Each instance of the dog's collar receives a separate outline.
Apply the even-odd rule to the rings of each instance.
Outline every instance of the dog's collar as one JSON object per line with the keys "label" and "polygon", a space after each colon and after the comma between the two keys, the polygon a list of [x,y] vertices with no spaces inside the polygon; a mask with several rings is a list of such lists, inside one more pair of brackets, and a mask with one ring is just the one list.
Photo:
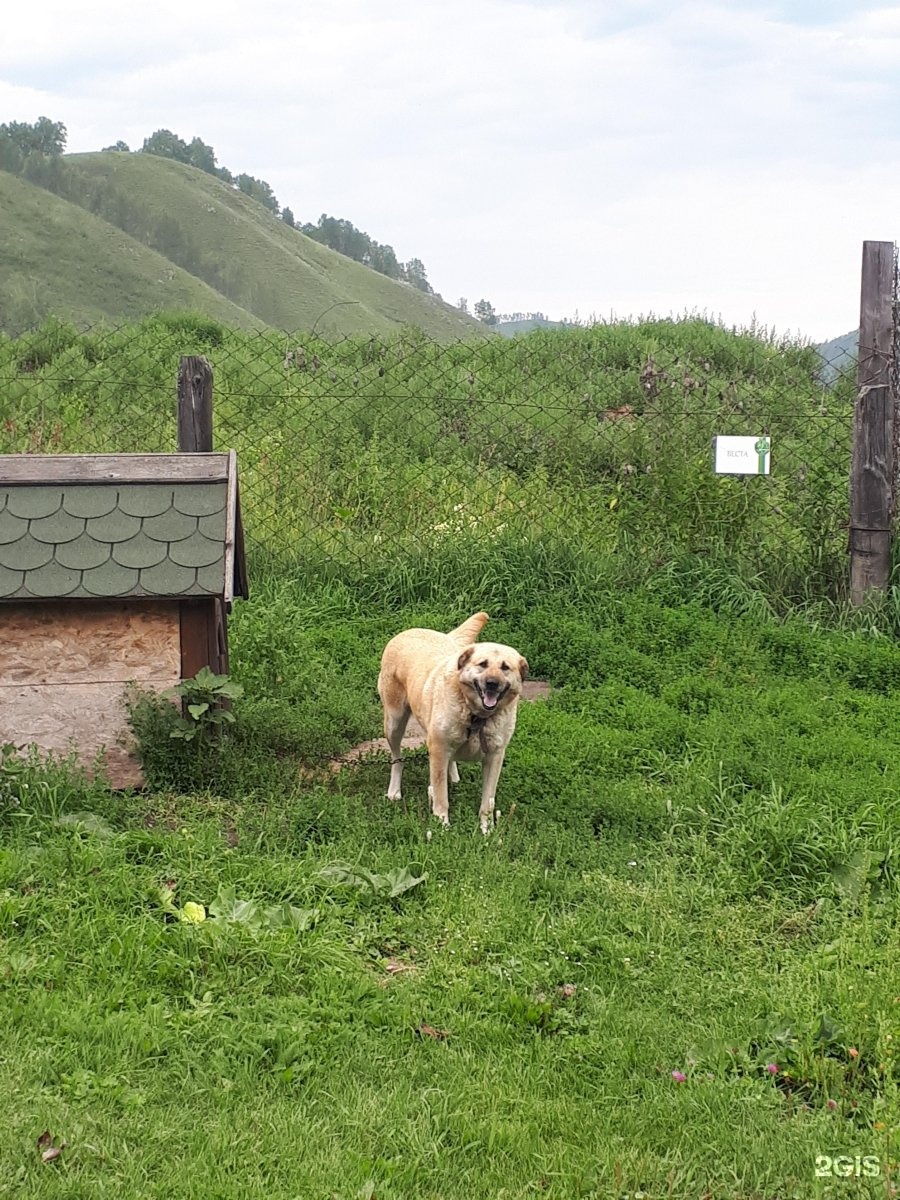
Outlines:
{"label": "dog's collar", "polygon": [[473,736],[476,732],[481,733],[490,718],[487,716],[471,714],[469,723],[467,727],[466,734],[467,740]]}
{"label": "dog's collar", "polygon": [[488,715],[471,715],[469,724],[466,731],[466,739],[467,741],[477,733],[482,754],[488,754],[488,748],[485,737],[485,732],[487,724],[495,714],[493,712]]}

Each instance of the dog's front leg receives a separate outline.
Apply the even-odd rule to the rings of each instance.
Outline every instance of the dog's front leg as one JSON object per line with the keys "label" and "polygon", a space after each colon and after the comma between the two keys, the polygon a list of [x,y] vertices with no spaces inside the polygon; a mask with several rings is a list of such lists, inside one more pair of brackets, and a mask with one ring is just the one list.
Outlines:
{"label": "dog's front leg", "polygon": [[449,826],[448,778],[450,771],[450,755],[444,743],[433,739],[428,745],[430,775],[429,796],[431,800],[433,814],[441,821],[444,826]]}
{"label": "dog's front leg", "polygon": [[496,791],[505,755],[505,748],[501,748],[485,755],[483,762],[482,798],[480,810],[480,826],[483,834],[488,834],[493,827]]}

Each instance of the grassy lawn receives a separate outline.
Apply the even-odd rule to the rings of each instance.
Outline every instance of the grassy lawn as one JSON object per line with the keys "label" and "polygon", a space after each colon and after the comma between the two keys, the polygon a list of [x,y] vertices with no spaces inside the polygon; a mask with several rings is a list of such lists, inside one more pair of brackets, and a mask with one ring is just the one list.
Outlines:
{"label": "grassy lawn", "polygon": [[497,795],[503,818],[490,839],[478,833],[478,769],[464,766],[445,833],[426,814],[427,759],[419,750],[406,768],[404,805],[388,803],[384,757],[333,772],[327,758],[378,732],[377,663],[385,639],[407,624],[452,625],[491,597],[370,609],[338,589],[312,596],[287,578],[257,580],[253,600],[233,614],[233,675],[245,688],[231,738],[199,753],[145,729],[153,785],[146,793],[114,795],[62,772],[0,771],[0,1197],[253,1197],[356,1200],[515,1198],[892,1196],[897,1167],[900,958],[896,877],[900,822],[900,647],[862,627],[825,631],[804,620],[722,611],[651,588],[566,599],[564,587],[510,601],[488,631],[521,649],[553,695],[523,709]]}

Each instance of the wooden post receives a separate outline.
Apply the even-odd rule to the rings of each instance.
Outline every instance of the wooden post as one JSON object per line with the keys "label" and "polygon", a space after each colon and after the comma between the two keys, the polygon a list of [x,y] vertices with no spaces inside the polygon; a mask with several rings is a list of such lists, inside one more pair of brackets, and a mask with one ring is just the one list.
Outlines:
{"label": "wooden post", "polygon": [[186,356],[181,358],[178,373],[178,448],[180,452],[211,452],[213,448],[213,379],[211,365],[204,356]]}
{"label": "wooden post", "polygon": [[[185,356],[180,359],[177,384],[178,404],[178,451],[185,453],[213,451],[213,379],[211,365],[204,356]],[[219,619],[222,602],[214,596],[181,600],[181,630],[182,678],[191,678],[205,665],[217,674],[227,667],[227,657],[223,655],[222,648],[226,635]]]}
{"label": "wooden post", "polygon": [[889,581],[891,553],[891,530],[894,502],[894,426],[893,353],[894,243],[866,241],[863,246],[860,323],[858,349],[857,395],[854,414],[850,498],[850,587],[852,604],[861,606],[872,589],[885,589]]}

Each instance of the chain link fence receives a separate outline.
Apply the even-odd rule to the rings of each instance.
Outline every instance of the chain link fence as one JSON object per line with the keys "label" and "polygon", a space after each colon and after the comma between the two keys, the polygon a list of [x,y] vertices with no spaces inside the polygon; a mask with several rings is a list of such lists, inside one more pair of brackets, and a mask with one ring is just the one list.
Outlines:
{"label": "chain link fence", "polygon": [[[440,344],[412,330],[389,338],[357,337],[334,341],[312,336],[234,332],[195,316],[155,316],[136,325],[79,332],[53,320],[28,335],[0,342],[0,453],[145,452],[176,450],[176,379],[182,355],[204,354],[213,371],[215,447],[238,451],[244,524],[250,555],[295,567],[359,576],[383,561],[451,553],[477,574],[482,553],[528,542],[566,550],[571,561],[606,560],[637,573],[687,557],[719,554],[791,594],[834,595],[844,586],[855,367],[850,349],[837,346],[827,362],[814,348],[752,332],[733,332],[701,320],[613,324]],[[726,433],[769,437],[772,473],[766,477],[717,475],[713,469],[712,438]]]}

